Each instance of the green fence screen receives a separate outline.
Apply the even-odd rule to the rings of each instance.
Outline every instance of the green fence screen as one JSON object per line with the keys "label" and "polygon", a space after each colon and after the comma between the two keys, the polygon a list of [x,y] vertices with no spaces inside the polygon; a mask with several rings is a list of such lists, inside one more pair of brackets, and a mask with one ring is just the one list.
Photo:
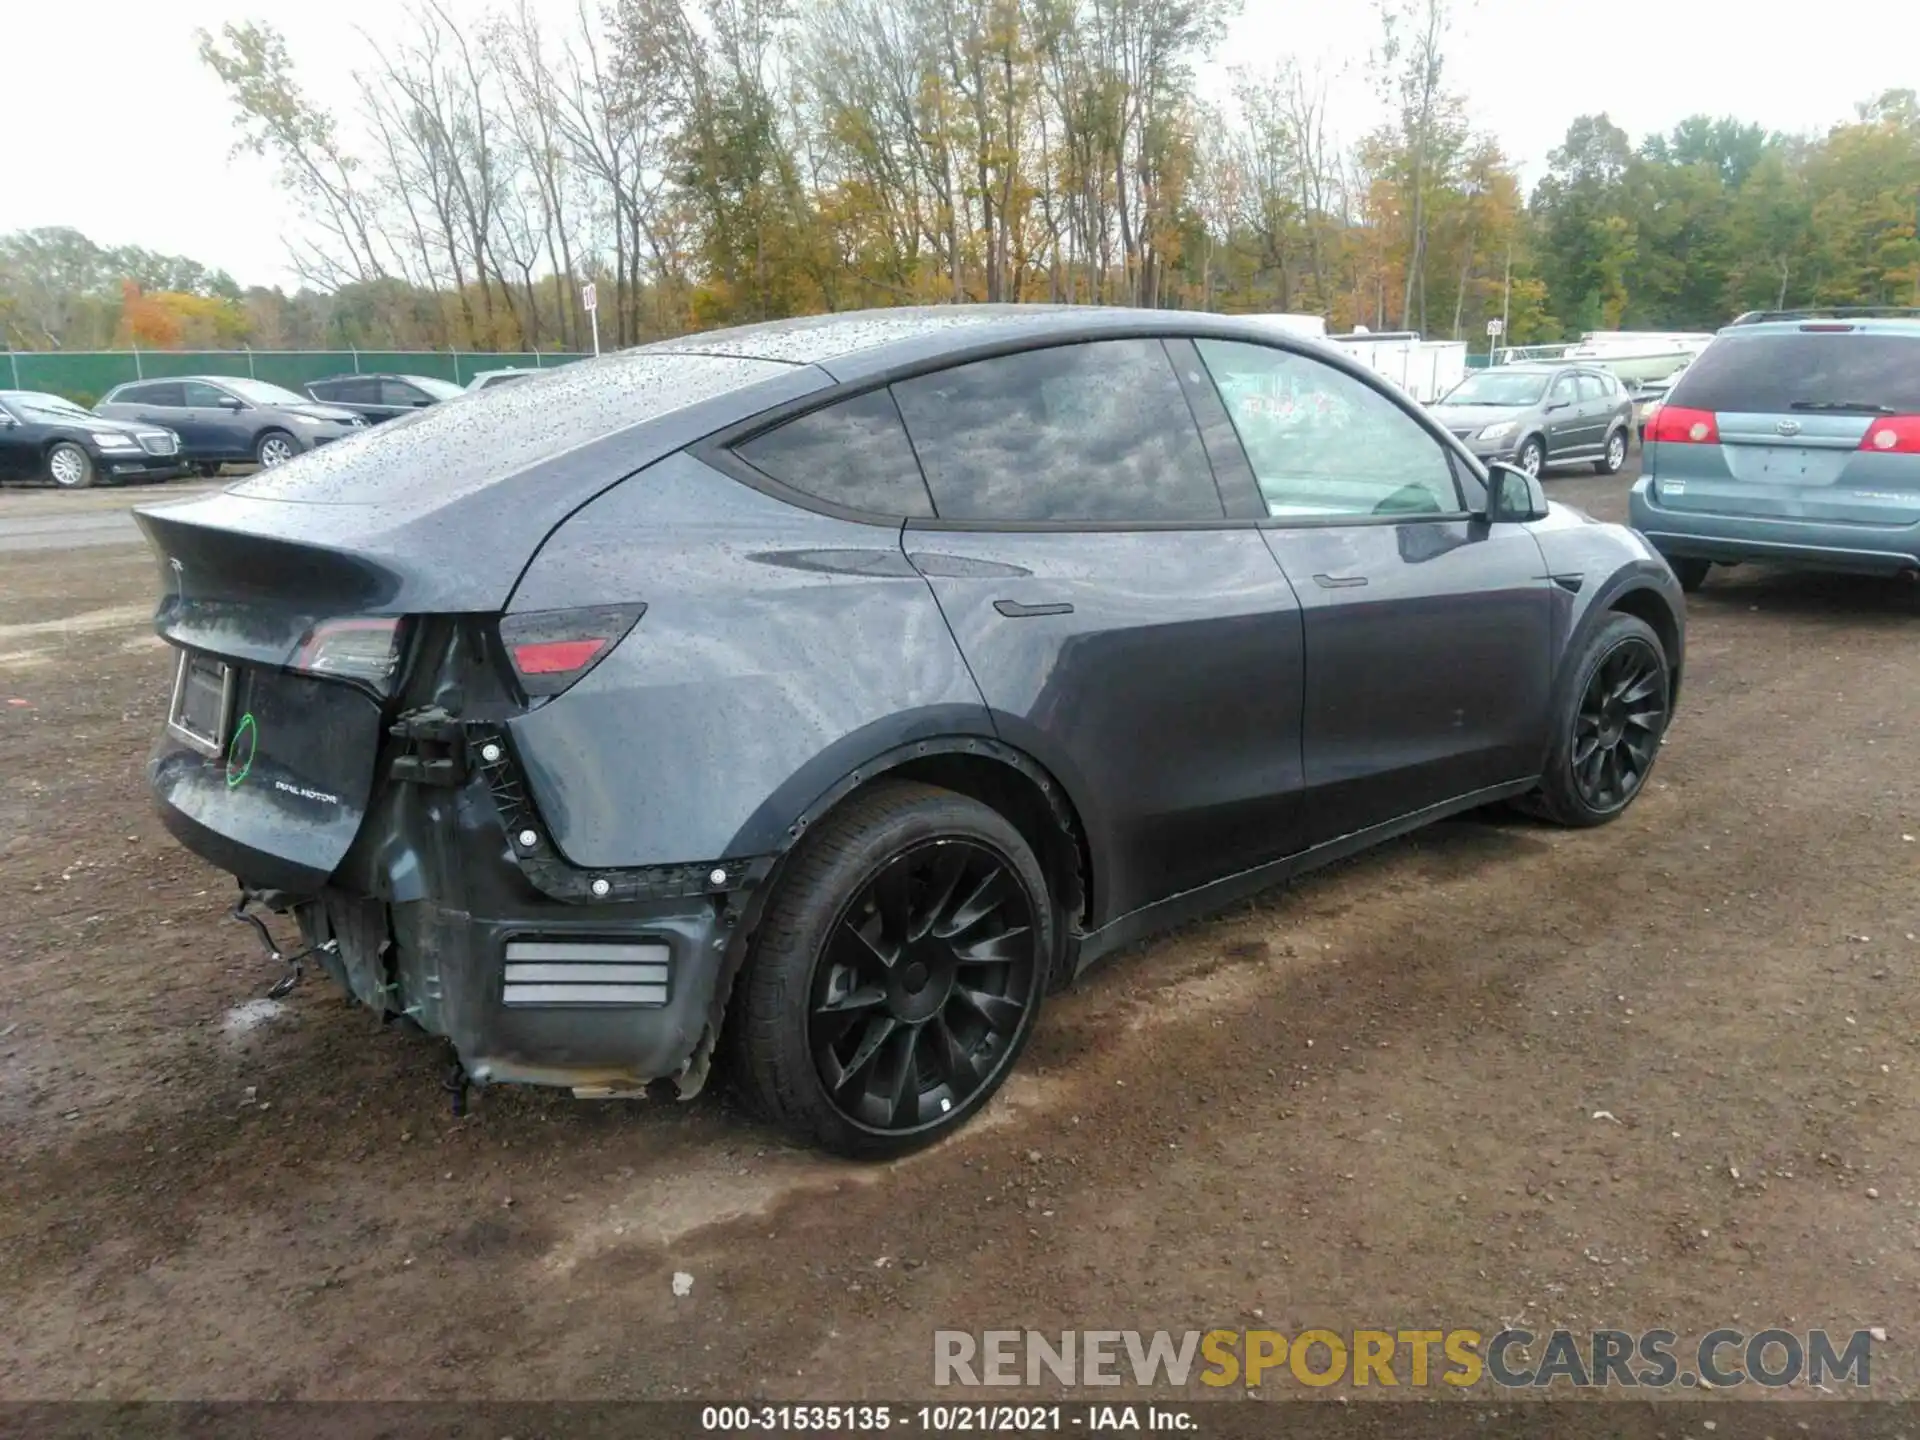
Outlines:
{"label": "green fence screen", "polygon": [[91,405],[114,386],[142,379],[181,375],[219,375],[248,376],[296,390],[313,380],[344,373],[396,373],[429,376],[465,385],[480,371],[504,368],[547,368],[587,357],[573,353],[314,351],[237,351],[7,352],[0,374],[0,387],[51,392]]}

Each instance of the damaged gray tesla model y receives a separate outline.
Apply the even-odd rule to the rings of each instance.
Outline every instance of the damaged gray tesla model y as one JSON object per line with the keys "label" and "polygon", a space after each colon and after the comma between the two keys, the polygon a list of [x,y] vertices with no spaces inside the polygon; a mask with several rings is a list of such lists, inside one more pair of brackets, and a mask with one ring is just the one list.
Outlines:
{"label": "damaged gray tesla model y", "polygon": [[156,628],[178,650],[170,711],[150,772],[160,809],[177,839],[240,881],[239,913],[292,913],[313,959],[371,1008],[451,1040],[463,1077],[610,1093],[699,1090],[722,1053],[747,1099],[800,1136],[845,1154],[896,1154],[950,1132],[989,1099],[1032,1035],[1044,997],[1116,946],[1422,824],[1501,800],[1570,826],[1616,818],[1645,786],[1680,686],[1684,606],[1672,573],[1635,533],[1547,503],[1537,479],[1479,461],[1403,395],[1332,349],[1226,317],[1082,308],[957,307],[818,317],[684,338],[579,364],[415,413],[204,497],[139,513],[164,583]]}

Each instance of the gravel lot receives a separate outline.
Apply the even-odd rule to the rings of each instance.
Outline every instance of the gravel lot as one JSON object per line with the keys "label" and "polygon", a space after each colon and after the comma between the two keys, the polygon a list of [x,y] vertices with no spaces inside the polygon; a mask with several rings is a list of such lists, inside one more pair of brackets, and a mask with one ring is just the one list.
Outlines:
{"label": "gravel lot", "polygon": [[[0,1134],[0,1397],[897,1397],[928,1393],[934,1328],[1482,1328],[1886,1328],[1874,1357],[1875,1395],[1918,1396],[1920,1014],[1920,705],[1915,586],[1745,571],[1719,573],[1695,603],[1682,711],[1650,790],[1623,823],[1577,835],[1489,817],[1453,822],[1118,958],[1050,1007],[1023,1070],[981,1121],[948,1146],[893,1166],[860,1169],[792,1150],[714,1097],[687,1106],[584,1103],[537,1093],[485,1092],[464,1120],[450,1116],[435,1044],[386,1030],[313,978],[276,1006],[255,940],[223,917],[229,883],[172,844],[149,812],[140,767],[166,698],[166,657],[145,626],[155,573],[138,547],[110,542],[0,554]],[[137,497],[0,495],[0,529],[74,509],[96,517]],[[1547,489],[1606,518],[1624,517],[1627,480],[1563,476]]]}

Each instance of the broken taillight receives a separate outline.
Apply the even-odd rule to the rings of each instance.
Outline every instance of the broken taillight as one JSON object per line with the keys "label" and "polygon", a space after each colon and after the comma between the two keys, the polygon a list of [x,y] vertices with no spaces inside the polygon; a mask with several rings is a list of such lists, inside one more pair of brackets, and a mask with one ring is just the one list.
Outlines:
{"label": "broken taillight", "polygon": [[645,604],[509,614],[499,621],[500,638],[523,691],[530,697],[550,697],[562,693],[589,672],[623,639],[645,613]]}
{"label": "broken taillight", "polygon": [[307,674],[338,677],[363,682],[385,695],[399,664],[401,620],[369,617],[326,621],[315,626],[301,640],[289,668]]}

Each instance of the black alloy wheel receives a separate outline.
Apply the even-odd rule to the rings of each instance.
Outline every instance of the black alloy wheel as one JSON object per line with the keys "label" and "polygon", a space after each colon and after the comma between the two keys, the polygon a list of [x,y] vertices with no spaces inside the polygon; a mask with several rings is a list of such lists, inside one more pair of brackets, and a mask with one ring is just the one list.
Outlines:
{"label": "black alloy wheel", "polygon": [[959,838],[929,841],[890,859],[841,913],[817,962],[810,996],[809,1043],[820,1082],[833,1105],[850,1123],[882,1133],[909,1133],[962,1107],[996,1074],[1026,1024],[1038,977],[1034,905],[1006,860],[983,845]]}
{"label": "black alloy wheel", "polygon": [[1058,932],[1044,874],[1026,838],[999,813],[966,796],[913,782],[886,782],[836,808],[797,848],[768,903],[725,1025],[741,1092],[751,1106],[804,1139],[846,1156],[876,1158],[906,1153],[957,1129],[1003,1082],[1033,1031],[1046,990]]}
{"label": "black alloy wheel", "polygon": [[1621,640],[1593,670],[1577,711],[1571,759],[1574,781],[1583,799],[1595,812],[1611,812],[1624,808],[1641,788],[1657,754],[1667,717],[1665,660],[1654,647],[1636,637]]}
{"label": "black alloy wheel", "polygon": [[1671,672],[1662,642],[1651,626],[1636,616],[1618,612],[1607,615],[1577,656],[1570,658],[1558,696],[1554,743],[1538,788],[1516,803],[1520,810],[1568,827],[1589,827],[1608,823],[1623,814],[1642,790],[1659,754],[1671,717]]}

